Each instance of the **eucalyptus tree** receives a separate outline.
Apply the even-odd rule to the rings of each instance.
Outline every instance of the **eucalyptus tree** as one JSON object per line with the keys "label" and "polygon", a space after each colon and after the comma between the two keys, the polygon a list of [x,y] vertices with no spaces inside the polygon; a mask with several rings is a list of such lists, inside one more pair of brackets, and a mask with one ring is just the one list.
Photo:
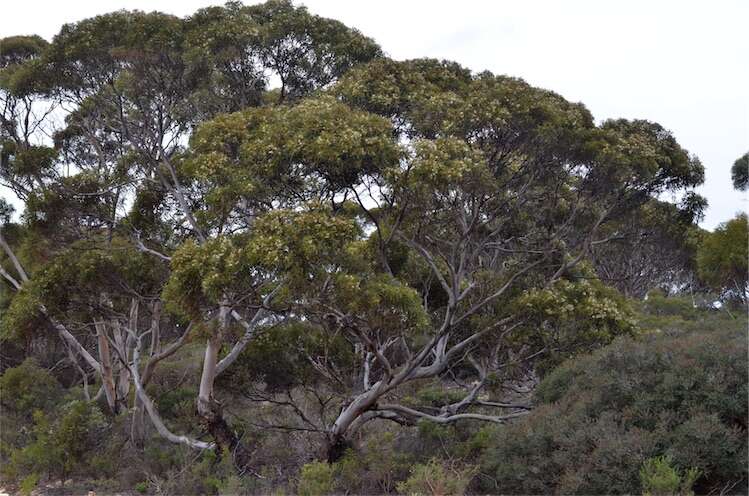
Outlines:
{"label": "eucalyptus tree", "polygon": [[[258,6],[228,5],[204,9],[187,18],[121,11],[65,26],[48,47],[43,42],[13,68],[4,96],[36,95],[61,107],[66,119],[54,134],[55,148],[44,148],[28,175],[15,154],[4,154],[2,181],[26,195],[23,225],[2,228],[19,232],[18,239],[3,245],[2,275],[13,297],[2,322],[5,333],[53,327],[83,362],[98,374],[113,411],[122,410],[131,387],[161,436],[195,448],[228,447],[241,467],[250,463],[250,454],[223,416],[215,385],[224,371],[250,372],[255,391],[262,380],[273,404],[293,409],[308,427],[325,435],[328,460],[339,458],[356,429],[377,418],[408,424],[421,419],[442,423],[471,420],[502,422],[523,414],[526,406],[502,402],[501,384],[565,355],[590,348],[633,329],[629,315],[618,294],[597,281],[589,263],[593,251],[618,237],[615,226],[663,192],[688,189],[702,182],[702,167],[659,125],[646,121],[611,120],[597,126],[585,107],[517,79],[488,73],[474,74],[455,63],[424,60],[397,62],[384,58],[374,42],[337,22],[313,16],[287,2],[272,1]],[[191,339],[205,343],[196,408],[213,442],[171,432],[144,388],[156,365]],[[437,379],[453,380],[450,398],[435,407],[410,400],[409,392]],[[284,369],[284,381],[267,372],[273,358],[257,351],[277,349],[285,341],[293,344],[294,367]],[[298,384],[321,405],[313,416],[298,406]]]}
{"label": "eucalyptus tree", "polygon": [[629,215],[605,228],[606,232],[611,238],[610,242],[592,247],[591,254],[596,272],[605,283],[616,288],[627,297],[642,298],[652,289],[661,289],[668,294],[691,291],[699,288],[696,261],[697,251],[703,232],[697,225],[706,201],[697,195],[687,195],[679,206],[656,200],[648,201]]}
{"label": "eucalyptus tree", "polygon": [[[341,455],[351,432],[375,417],[407,423],[422,419],[444,423],[467,419],[501,422],[522,414],[524,410],[485,397],[483,391],[513,365],[594,345],[633,328],[628,315],[611,292],[593,281],[585,264],[593,248],[614,239],[606,228],[663,192],[690,188],[702,182],[703,168],[659,125],[645,121],[613,120],[596,126],[585,107],[517,79],[485,73],[475,75],[455,64],[426,60],[398,62],[382,59],[354,69],[324,94],[289,107],[256,109],[220,117],[202,126],[193,138],[185,172],[226,217],[240,217],[248,205],[274,206],[254,220],[250,234],[228,234],[213,254],[184,245],[175,255],[167,298],[187,312],[205,298],[215,305],[219,297],[253,281],[275,281],[277,309],[285,313],[284,325],[309,327],[307,334],[336,338],[338,353],[313,355],[303,345],[300,351],[336,394],[319,402],[335,413],[312,419],[290,401],[281,401],[327,436],[329,461]],[[460,366],[474,379],[462,382],[464,395],[434,410],[401,403],[408,386],[452,372]],[[341,352],[339,337],[349,343],[348,354]],[[486,408],[500,408],[499,413],[485,413]]]}
{"label": "eucalyptus tree", "polygon": [[[170,433],[144,389],[156,363],[185,343],[192,329],[215,326],[218,331],[206,338],[205,360],[197,408],[215,442],[238,453],[237,438],[224,420],[212,393],[215,376],[230,364],[250,338],[262,314],[258,311],[273,293],[231,302],[228,294],[189,321],[179,321],[163,314],[159,293],[168,272],[169,253],[184,244],[210,245],[227,230],[237,229],[237,218],[224,218],[206,202],[205,193],[197,183],[184,184],[181,169],[186,141],[198,123],[219,113],[249,106],[295,100],[336,80],[349,66],[381,55],[376,43],[335,21],[314,16],[281,0],[246,8],[237,3],[205,9],[186,19],[157,13],[119,11],[64,26],[49,45],[37,37],[3,40],[3,180],[25,203],[23,234],[15,248],[3,242],[3,248],[17,275],[3,268],[4,279],[14,294],[3,322],[8,335],[22,328],[45,328],[40,319],[56,327],[78,358],[99,375],[113,413],[129,395],[125,387],[133,382],[139,400],[160,432],[173,441],[205,449],[213,444]],[[65,121],[47,132],[55,141],[35,148],[10,132],[37,123],[15,117],[28,95],[56,105]],[[229,318],[239,322],[247,332],[233,344],[235,350],[218,362],[219,351],[228,335]],[[33,244],[33,236],[45,240],[26,270],[15,252]],[[281,92],[267,92],[268,79],[281,78]],[[142,275],[131,270],[135,261],[143,267]],[[239,223],[257,214],[247,209]],[[144,346],[150,342],[150,358],[144,360]],[[106,385],[121,382],[121,390]],[[153,258],[146,262],[136,251]],[[162,347],[162,337],[173,341]]]}
{"label": "eucalyptus tree", "polygon": [[735,161],[731,169],[733,185],[736,190],[746,191],[749,186],[749,151]]}
{"label": "eucalyptus tree", "polygon": [[714,231],[705,234],[697,252],[697,259],[698,273],[707,286],[717,292],[721,300],[746,303],[749,290],[749,246],[749,221],[746,213],[741,213],[732,219],[719,225]]}

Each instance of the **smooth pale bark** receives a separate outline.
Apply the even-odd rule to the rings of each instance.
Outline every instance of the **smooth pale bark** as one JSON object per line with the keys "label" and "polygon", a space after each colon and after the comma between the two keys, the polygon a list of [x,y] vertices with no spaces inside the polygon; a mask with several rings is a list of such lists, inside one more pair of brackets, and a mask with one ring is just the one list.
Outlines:
{"label": "smooth pale bark", "polygon": [[21,288],[21,284],[9,273],[1,266],[0,267],[0,275],[2,275],[16,290],[20,290]]}
{"label": "smooth pale bark", "polygon": [[0,230],[0,245],[3,249],[11,261],[14,267],[21,278],[22,282],[28,282],[29,278],[26,272],[13,251],[7,243]]}
{"label": "smooth pale bark", "polygon": [[207,340],[206,345],[198,395],[198,411],[201,416],[208,416],[211,412],[210,406],[213,400],[213,391],[217,369],[218,355],[221,345],[221,341],[220,336],[212,336]]}
{"label": "smooth pale bark", "polygon": [[198,413],[205,428],[212,436],[218,448],[220,448],[219,455],[223,450],[230,453],[237,467],[244,469],[250,464],[251,454],[243,445],[236,434],[224,419],[220,403],[216,400],[213,393],[215,381],[218,371],[218,354],[227,328],[231,310],[226,303],[222,301],[217,318],[218,327],[215,334],[207,340],[198,396]]}
{"label": "smooth pale bark", "polygon": [[96,319],[95,324],[101,369],[100,373],[107,403],[112,413],[117,413],[117,396],[113,374],[113,368],[108,340],[106,334],[106,328],[104,322]]}
{"label": "smooth pale bark", "polygon": [[82,356],[85,361],[98,373],[101,374],[101,365],[81,344],[74,335],[69,332],[66,327],[49,315],[49,314],[43,304],[40,308],[41,312],[46,316],[60,336],[78,353]]}
{"label": "smooth pale bark", "polygon": [[141,382],[140,377],[138,372],[140,343],[138,343],[135,348],[133,356],[133,365],[130,370],[136,390],[136,393],[156,430],[164,438],[173,443],[185,445],[197,449],[212,449],[215,445],[211,443],[195,440],[186,436],[177,435],[171,432],[165,425],[153,403],[146,393]]}
{"label": "smooth pale bark", "polygon": [[217,373],[218,356],[226,328],[228,324],[228,319],[230,310],[228,305],[222,303],[219,308],[219,312],[217,318],[217,328],[214,334],[207,339],[200,382],[198,398],[198,413],[203,417],[209,418],[213,413],[212,404],[214,401],[213,393],[215,380]]}

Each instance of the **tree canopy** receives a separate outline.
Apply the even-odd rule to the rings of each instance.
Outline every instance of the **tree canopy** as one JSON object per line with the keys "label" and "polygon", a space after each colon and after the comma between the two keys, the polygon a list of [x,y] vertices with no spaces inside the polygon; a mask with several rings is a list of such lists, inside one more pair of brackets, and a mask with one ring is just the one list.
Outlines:
{"label": "tree canopy", "polygon": [[[705,235],[695,225],[707,203],[692,191],[704,181],[704,167],[662,125],[646,120],[610,119],[598,124],[585,106],[511,76],[472,72],[455,62],[424,59],[397,61],[386,57],[376,42],[337,21],[322,18],[283,0],[249,6],[232,2],[184,17],[124,10],[65,25],[49,43],[35,36],[0,39],[0,181],[24,203],[16,223],[7,202],[0,204],[1,340],[28,349],[40,341],[58,343],[83,384],[82,402],[102,398],[110,415],[131,415],[130,443],[143,446],[146,417],[161,438],[188,448],[226,453],[242,474],[254,464],[248,425],[232,420],[233,399],[274,406],[251,425],[317,433],[323,445],[320,457],[332,463],[344,458],[357,432],[376,419],[407,426],[426,422],[447,425],[469,421],[504,423],[528,413],[529,405],[505,400],[506,388],[535,383],[562,361],[639,331],[630,298],[642,298],[655,287],[672,292],[697,289],[696,278],[727,296],[746,296],[746,216]],[[160,379],[179,356],[196,362],[184,392],[198,408],[179,422],[165,421]],[[99,419],[82,405],[70,410],[99,426]],[[437,385],[449,385],[446,398],[429,396]],[[677,205],[662,200],[673,195],[683,198]]]}
{"label": "tree canopy", "polygon": [[748,152],[736,160],[733,165],[731,171],[734,188],[745,192],[749,186],[749,152]]}

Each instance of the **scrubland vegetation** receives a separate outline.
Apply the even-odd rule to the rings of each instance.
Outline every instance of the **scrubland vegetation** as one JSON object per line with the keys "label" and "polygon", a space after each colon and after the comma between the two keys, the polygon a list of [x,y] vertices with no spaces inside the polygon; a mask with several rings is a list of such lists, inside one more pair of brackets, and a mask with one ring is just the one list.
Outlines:
{"label": "scrubland vegetation", "polygon": [[[702,163],[657,122],[620,119],[597,122],[584,106],[510,76],[471,72],[454,61],[389,59],[372,39],[336,21],[319,17],[283,0],[250,6],[230,2],[180,19],[166,14],[120,11],[67,25],[49,42],[35,35],[0,39],[0,182],[15,198],[0,199],[0,482],[20,494],[336,494],[747,494],[747,470],[747,215],[738,214],[711,232],[697,226],[708,203],[693,190],[705,180]],[[746,189],[747,155],[731,169],[735,188]]]}

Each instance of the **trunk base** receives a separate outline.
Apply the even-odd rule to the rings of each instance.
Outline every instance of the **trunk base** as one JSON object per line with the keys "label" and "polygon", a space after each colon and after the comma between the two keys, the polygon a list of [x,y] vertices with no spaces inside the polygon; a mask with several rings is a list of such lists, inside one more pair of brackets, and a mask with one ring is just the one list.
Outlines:
{"label": "trunk base", "polygon": [[352,447],[351,443],[342,436],[340,435],[336,435],[329,439],[326,446],[325,451],[326,458],[328,463],[332,464],[342,459],[348,449]]}
{"label": "trunk base", "polygon": [[223,417],[220,404],[213,399],[209,404],[202,404],[198,406],[198,411],[203,427],[212,437],[216,445],[216,452],[219,458],[226,452],[231,456],[235,466],[240,475],[246,471],[249,467],[251,459],[251,453],[241,442],[239,438],[231,428]]}

